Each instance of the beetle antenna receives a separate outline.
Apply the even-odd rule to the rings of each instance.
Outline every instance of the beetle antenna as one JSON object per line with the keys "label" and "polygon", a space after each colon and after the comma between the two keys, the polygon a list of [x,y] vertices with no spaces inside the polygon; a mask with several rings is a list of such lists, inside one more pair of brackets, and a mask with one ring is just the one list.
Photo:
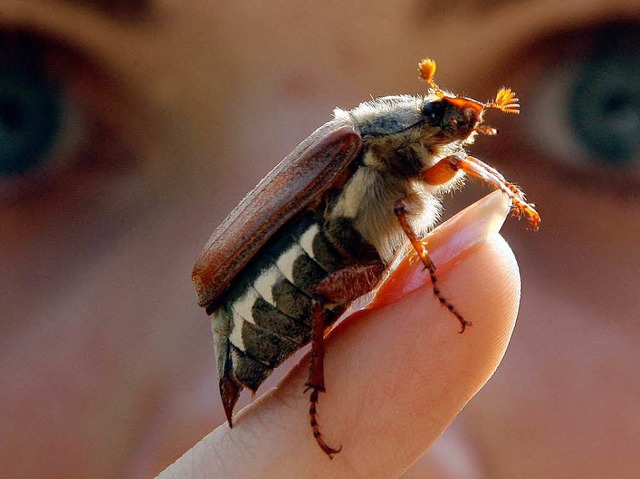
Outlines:
{"label": "beetle antenna", "polygon": [[493,108],[498,109],[506,113],[519,114],[519,109],[520,107],[519,100],[516,96],[515,92],[509,88],[503,87],[497,93],[495,100],[485,103],[483,108]]}
{"label": "beetle antenna", "polygon": [[435,75],[436,71],[436,62],[431,59],[423,59],[419,64],[418,69],[420,76],[434,91],[436,95],[440,98],[444,98],[446,96],[441,89],[436,84],[433,79]]}

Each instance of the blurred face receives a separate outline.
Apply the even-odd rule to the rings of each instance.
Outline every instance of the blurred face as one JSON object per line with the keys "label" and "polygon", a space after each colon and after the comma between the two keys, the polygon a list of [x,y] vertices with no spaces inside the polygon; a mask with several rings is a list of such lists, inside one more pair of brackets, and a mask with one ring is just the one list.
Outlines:
{"label": "blurred face", "polygon": [[[438,60],[438,82],[443,88],[480,99],[491,97],[505,83],[522,98],[522,114],[517,118],[488,113],[486,122],[502,130],[497,138],[480,138],[471,151],[523,186],[542,214],[542,230],[532,236],[515,223],[505,232],[519,260],[524,283],[520,321],[502,368],[457,421],[455,441],[478,477],[631,477],[636,470],[640,434],[638,352],[639,324],[640,148],[640,7],[636,1],[496,2],[397,2],[391,12],[387,2],[357,4],[335,2],[330,9],[294,4],[216,4],[194,0],[179,2],[131,2],[5,0],[0,21],[0,225],[0,436],[2,469],[40,475],[108,477],[155,474],[222,420],[208,320],[197,306],[189,275],[194,260],[212,230],[259,179],[313,129],[329,119],[332,107],[350,108],[371,96],[425,91],[413,68],[425,55]],[[421,464],[438,478],[450,472],[435,448]],[[445,204],[451,211],[470,201],[475,192]]]}

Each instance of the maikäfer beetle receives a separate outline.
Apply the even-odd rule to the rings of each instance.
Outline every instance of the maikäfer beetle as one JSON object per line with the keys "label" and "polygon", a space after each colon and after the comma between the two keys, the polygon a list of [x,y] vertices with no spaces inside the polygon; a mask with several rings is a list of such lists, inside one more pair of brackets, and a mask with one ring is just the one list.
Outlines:
{"label": "maik\u00e4fer beetle", "polygon": [[518,114],[518,100],[510,89],[501,88],[493,101],[483,103],[443,91],[433,81],[437,64],[428,58],[420,63],[419,72],[430,88],[426,96],[389,96],[366,101],[350,111],[335,109],[334,118],[311,134],[249,193],[214,232],[193,269],[193,277],[200,303],[211,317],[219,374],[219,387],[228,422],[231,426],[233,410],[243,387],[255,391],[277,365],[306,344],[311,343],[310,371],[306,387],[311,391],[309,415],[314,437],[323,451],[331,457],[340,450],[329,447],[320,432],[317,420],[318,393],[325,391],[323,368],[325,332],[356,298],[374,290],[399,251],[411,243],[430,274],[435,296],[460,322],[462,332],[470,324],[440,290],[435,267],[421,239],[437,222],[442,195],[452,190],[465,174],[479,178],[509,195],[514,214],[525,217],[535,230],[541,218],[519,189],[507,181],[498,171],[466,153],[464,147],[473,142],[478,133],[492,135],[497,131],[483,124],[483,115],[488,108]]}

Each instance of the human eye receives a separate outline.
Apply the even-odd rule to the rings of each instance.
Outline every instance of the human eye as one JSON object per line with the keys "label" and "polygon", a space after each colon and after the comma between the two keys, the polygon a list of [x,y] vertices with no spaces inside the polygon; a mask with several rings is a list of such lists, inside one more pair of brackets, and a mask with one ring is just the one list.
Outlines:
{"label": "human eye", "polygon": [[524,85],[523,128],[522,136],[527,147],[538,153],[543,162],[551,164],[577,184],[612,189],[632,194],[640,183],[640,36],[637,32],[640,24],[632,21],[618,21],[592,25],[571,31],[558,32],[535,42],[524,50],[526,58],[526,74],[521,75],[519,81]]}
{"label": "human eye", "polygon": [[131,164],[132,157],[129,153],[126,139],[114,120],[114,90],[98,66],[75,49],[62,42],[28,30],[1,30],[0,35],[0,209],[6,209],[22,203],[37,200],[46,202],[48,194],[59,197],[72,191],[81,191],[99,176],[103,178],[111,172],[121,172]]}

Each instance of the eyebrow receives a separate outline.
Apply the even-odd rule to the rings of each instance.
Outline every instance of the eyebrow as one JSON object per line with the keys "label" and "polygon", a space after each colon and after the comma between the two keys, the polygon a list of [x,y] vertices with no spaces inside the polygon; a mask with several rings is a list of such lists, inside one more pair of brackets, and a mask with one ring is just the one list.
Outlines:
{"label": "eyebrow", "polygon": [[151,4],[152,0],[59,0],[65,3],[69,3],[77,5],[117,19],[121,19],[133,21],[140,21],[151,15]]}
{"label": "eyebrow", "polygon": [[455,11],[455,7],[460,7],[470,13],[481,15],[484,14],[494,14],[496,9],[508,4],[524,3],[528,0],[418,0],[415,4],[416,10],[421,17],[417,17],[431,21],[442,18],[448,12]]}

